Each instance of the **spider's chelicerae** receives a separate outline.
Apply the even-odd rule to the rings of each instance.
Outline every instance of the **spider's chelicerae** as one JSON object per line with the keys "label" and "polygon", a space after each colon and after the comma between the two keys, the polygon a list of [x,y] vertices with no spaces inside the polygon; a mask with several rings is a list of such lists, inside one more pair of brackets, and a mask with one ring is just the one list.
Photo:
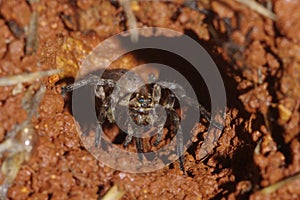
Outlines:
{"label": "spider's chelicerae", "polygon": [[[104,72],[101,77],[91,75],[84,79],[62,88],[63,93],[69,92],[86,85],[94,86],[95,102],[95,108],[97,112],[97,119],[98,125],[96,129],[95,147],[99,146],[101,140],[102,128],[103,122],[115,123],[117,119],[121,119],[127,128],[127,135],[124,142],[124,147],[128,146],[136,132],[143,132],[145,126],[157,128],[157,134],[156,139],[153,145],[157,146],[161,141],[166,120],[173,126],[172,130],[176,135],[176,139],[177,143],[176,148],[181,170],[184,171],[183,147],[183,134],[181,128],[181,119],[175,108],[175,101],[182,100],[193,106],[198,108],[201,114],[208,120],[210,120],[210,114],[197,102],[188,97],[183,87],[177,83],[165,81],[158,81],[153,74],[149,75],[147,83],[139,76],[132,71],[124,69],[111,69]],[[136,141],[136,147],[138,152],[143,152],[143,145],[141,137],[135,137]],[[117,106],[126,108],[127,114],[124,120],[124,113],[116,112]],[[222,129],[216,122],[210,122],[214,127]],[[162,113],[162,109],[166,112],[167,120]],[[175,91],[176,95],[173,92]]]}

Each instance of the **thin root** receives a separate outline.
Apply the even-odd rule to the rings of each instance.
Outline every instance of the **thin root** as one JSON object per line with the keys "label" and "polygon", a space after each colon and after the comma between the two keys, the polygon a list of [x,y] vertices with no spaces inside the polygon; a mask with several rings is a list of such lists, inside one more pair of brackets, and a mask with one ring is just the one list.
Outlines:
{"label": "thin root", "polygon": [[34,94],[34,85],[31,85],[27,91],[23,99],[22,106],[26,110],[28,114],[28,118],[20,125],[15,126],[12,131],[8,132],[5,139],[0,145],[0,153],[3,157],[3,153],[6,152],[1,166],[1,174],[3,175],[4,179],[0,187],[0,199],[6,199],[6,195],[9,187],[12,185],[14,180],[17,175],[22,164],[30,159],[32,151],[36,143],[36,139],[37,135],[35,130],[31,122],[33,116],[36,112],[43,97],[45,92],[45,87],[41,86],[39,90]]}
{"label": "thin root", "polygon": [[29,22],[28,30],[26,34],[26,45],[25,49],[26,55],[31,55],[36,53],[38,46],[38,29],[37,31],[38,25],[38,12],[32,12],[30,19],[30,24]]}
{"label": "thin root", "polygon": [[130,0],[119,0],[119,3],[124,9],[125,14],[128,22],[130,34],[131,34],[131,41],[135,43],[138,42],[139,33],[138,32],[137,25],[137,21],[135,16],[132,10]]}
{"label": "thin root", "polygon": [[264,194],[269,194],[286,185],[300,178],[300,173],[299,173],[295,175],[280,181],[265,188],[259,191]]}
{"label": "thin root", "polygon": [[114,185],[105,195],[102,199],[103,200],[118,200],[122,198],[125,193],[125,191],[124,191],[119,187],[116,185]]}
{"label": "thin root", "polygon": [[33,81],[37,79],[39,79],[46,76],[50,76],[58,73],[61,71],[58,69],[51,69],[53,70],[35,72],[31,73],[25,73],[17,75],[9,76],[4,77],[0,78],[0,86],[7,86],[14,85],[20,83],[29,82]]}
{"label": "thin root", "polygon": [[270,10],[269,10],[260,4],[253,0],[235,0],[238,2],[243,4],[253,10],[262,15],[271,19],[275,21],[276,20],[276,16],[275,13],[274,13]]}

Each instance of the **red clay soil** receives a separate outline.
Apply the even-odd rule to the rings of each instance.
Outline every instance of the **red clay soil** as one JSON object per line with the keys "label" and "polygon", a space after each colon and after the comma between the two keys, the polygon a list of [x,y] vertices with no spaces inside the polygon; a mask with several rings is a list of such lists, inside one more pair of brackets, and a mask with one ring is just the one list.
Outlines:
{"label": "red clay soil", "polygon": [[[78,134],[70,108],[70,99],[61,96],[61,87],[69,83],[80,67],[81,62],[96,45],[105,39],[124,30],[129,26],[123,8],[117,1],[67,0],[60,1],[56,0],[0,0],[0,77],[59,68],[64,70],[63,74],[51,76],[39,82],[46,85],[45,95],[39,107],[39,114],[32,120],[38,139],[29,161],[23,163],[7,194],[7,199],[101,199],[115,184],[124,191],[123,199],[253,199],[300,199],[300,179],[289,180],[273,191],[263,189],[280,181],[284,181],[300,172],[300,7],[300,0],[258,0],[260,4],[270,8],[276,14],[276,21],[264,16],[235,0],[189,1],[180,0],[172,1],[134,1],[131,5],[138,27],[149,26],[164,27],[185,33],[200,43],[209,53],[214,60],[222,74],[227,93],[226,125],[215,148],[204,160],[200,160],[198,155],[203,139],[207,134],[207,123],[199,123],[194,130],[193,148],[184,153],[186,174],[182,173],[177,162],[155,172],[138,174],[123,172],[107,167],[92,156],[85,148]],[[5,135],[11,131],[15,125],[21,124],[27,117],[26,111],[22,108],[22,99],[31,82],[27,82],[20,85],[4,86],[0,87],[0,140],[5,142]],[[130,54],[113,64],[120,68],[131,68],[142,61]]]}

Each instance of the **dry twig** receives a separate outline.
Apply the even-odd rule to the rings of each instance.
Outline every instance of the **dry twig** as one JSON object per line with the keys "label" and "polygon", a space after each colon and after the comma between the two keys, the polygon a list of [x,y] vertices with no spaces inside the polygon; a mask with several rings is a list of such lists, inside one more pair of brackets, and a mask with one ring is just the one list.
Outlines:
{"label": "dry twig", "polygon": [[266,8],[260,4],[253,0],[236,0],[236,1],[245,5],[251,9],[266,17],[267,17],[273,20],[276,20],[276,15],[271,11]]}
{"label": "dry twig", "polygon": [[259,191],[264,194],[269,194],[286,185],[298,179],[300,179],[300,173],[299,173],[295,175],[280,181],[265,188]]}
{"label": "dry twig", "polygon": [[139,34],[138,32],[137,25],[137,21],[135,16],[132,10],[130,0],[119,0],[119,4],[124,8],[124,10],[127,20],[129,26],[129,30],[131,34],[131,41],[135,43],[138,41]]}
{"label": "dry twig", "polygon": [[37,79],[39,79],[45,76],[50,76],[58,73],[62,70],[58,69],[54,69],[46,71],[41,71],[30,73],[25,73],[17,75],[9,76],[7,76],[0,78],[0,86],[7,86],[14,85],[20,83],[28,82],[33,81]]}
{"label": "dry twig", "polygon": [[15,126],[12,131],[10,131],[4,141],[0,145],[0,153],[4,158],[1,167],[1,173],[4,177],[4,180],[0,186],[0,199],[6,199],[6,195],[9,187],[12,185],[14,180],[17,175],[22,164],[30,159],[32,151],[36,143],[36,132],[31,122],[31,120],[38,108],[40,103],[44,96],[45,90],[45,86],[41,86],[39,90],[34,94],[34,85],[31,85],[25,94],[22,104],[23,108],[28,112],[28,118],[20,125]]}
{"label": "dry twig", "polygon": [[122,198],[125,193],[123,190],[116,185],[114,185],[105,195],[102,199],[103,200],[118,200]]}

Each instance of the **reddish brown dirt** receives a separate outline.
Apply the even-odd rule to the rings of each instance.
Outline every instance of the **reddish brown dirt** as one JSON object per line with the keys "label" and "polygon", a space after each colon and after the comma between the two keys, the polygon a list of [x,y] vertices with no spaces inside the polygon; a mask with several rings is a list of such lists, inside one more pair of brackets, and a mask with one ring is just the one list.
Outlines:
{"label": "reddish brown dirt", "polygon": [[[141,174],[133,174],[114,170],[97,161],[84,147],[77,133],[73,117],[69,110],[69,99],[64,99],[60,93],[62,85],[69,83],[67,78],[75,76],[83,59],[99,42],[126,29],[126,18],[122,8],[117,2],[82,0],[72,1],[44,0],[36,1],[14,0],[0,0],[0,77],[55,68],[64,69],[64,73],[41,81],[48,87],[45,96],[39,108],[39,115],[33,122],[39,137],[34,153],[29,161],[23,164],[13,184],[8,191],[8,199],[100,199],[113,185],[117,185],[125,191],[124,199],[277,199],[300,199],[300,180],[296,180],[284,185],[270,194],[263,194],[260,190],[300,172],[300,10],[300,1],[277,0],[269,1],[261,0],[257,2],[265,5],[270,2],[277,17],[275,22],[232,0],[197,1],[197,4],[184,4],[184,0],[169,2],[136,1],[132,6],[139,27],[146,26],[155,26],[164,27],[186,33],[203,45],[213,58],[222,74],[228,95],[227,104],[226,125],[215,149],[205,160],[199,161],[197,155],[203,138],[207,134],[205,124],[199,124],[195,130],[196,139],[194,147],[185,153],[185,167],[188,173],[183,175],[177,162],[156,172]],[[26,118],[26,112],[22,109],[21,102],[25,89],[21,93],[14,95],[15,86],[0,87],[0,139],[4,141],[4,136],[17,124],[21,124]],[[38,12],[37,51],[32,53],[25,52],[26,30],[33,12]],[[122,68],[129,68],[141,62],[131,54],[114,64]],[[23,83],[26,89],[32,83]]]}

